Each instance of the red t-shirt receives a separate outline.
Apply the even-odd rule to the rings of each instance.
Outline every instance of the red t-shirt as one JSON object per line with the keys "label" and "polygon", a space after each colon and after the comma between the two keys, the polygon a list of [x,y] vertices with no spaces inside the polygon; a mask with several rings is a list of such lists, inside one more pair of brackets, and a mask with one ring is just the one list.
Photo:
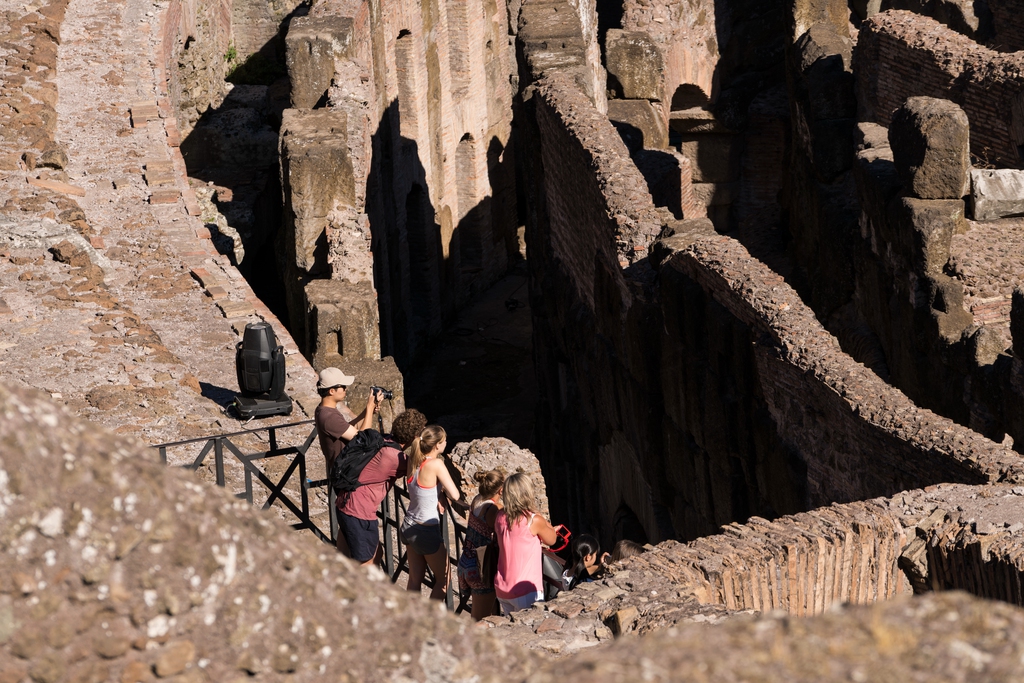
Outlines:
{"label": "red t-shirt", "polygon": [[376,519],[378,508],[397,478],[404,475],[406,471],[406,457],[404,452],[393,447],[385,446],[369,462],[359,476],[360,487],[355,491],[338,497],[336,505],[338,510],[352,517],[367,520]]}

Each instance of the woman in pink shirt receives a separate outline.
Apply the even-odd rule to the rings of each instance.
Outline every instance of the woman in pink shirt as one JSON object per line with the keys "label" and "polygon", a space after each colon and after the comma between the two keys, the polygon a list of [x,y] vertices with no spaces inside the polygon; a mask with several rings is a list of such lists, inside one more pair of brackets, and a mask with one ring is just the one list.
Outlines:
{"label": "woman in pink shirt", "polygon": [[505,480],[502,496],[504,509],[498,512],[495,522],[495,529],[500,552],[494,584],[496,594],[505,614],[526,608],[544,599],[541,550],[541,544],[551,545],[557,541],[557,532],[546,519],[532,511],[535,500],[532,482],[528,474],[520,472],[510,476]]}

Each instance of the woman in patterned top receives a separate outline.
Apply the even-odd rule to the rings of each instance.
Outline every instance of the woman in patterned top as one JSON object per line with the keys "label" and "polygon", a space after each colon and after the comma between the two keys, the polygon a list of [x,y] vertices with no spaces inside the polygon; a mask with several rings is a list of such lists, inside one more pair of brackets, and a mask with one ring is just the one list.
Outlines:
{"label": "woman in patterned top", "polygon": [[487,471],[479,471],[473,476],[478,485],[478,494],[473,501],[468,518],[467,530],[462,553],[458,566],[458,576],[460,589],[463,593],[470,591],[472,596],[471,611],[473,620],[478,621],[494,613],[495,599],[493,576],[482,576],[480,569],[485,550],[495,539],[494,522],[501,505],[500,498],[505,477],[504,472],[499,469]]}

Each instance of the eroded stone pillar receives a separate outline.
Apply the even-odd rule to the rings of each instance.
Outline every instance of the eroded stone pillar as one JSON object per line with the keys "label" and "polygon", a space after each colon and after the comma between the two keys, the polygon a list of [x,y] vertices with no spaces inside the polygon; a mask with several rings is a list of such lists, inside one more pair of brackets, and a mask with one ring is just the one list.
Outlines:
{"label": "eroded stone pillar", "polygon": [[333,16],[297,17],[291,22],[286,38],[286,63],[290,78],[292,106],[301,109],[312,109],[323,99],[334,77],[337,66],[336,60],[348,60],[351,56],[353,18]]}
{"label": "eroded stone pillar", "polygon": [[379,322],[376,296],[370,282],[351,283],[346,281],[329,279],[312,280],[305,288],[307,356],[311,357],[313,366],[318,369],[330,366],[344,367],[346,363],[356,360],[377,360],[380,356]]}

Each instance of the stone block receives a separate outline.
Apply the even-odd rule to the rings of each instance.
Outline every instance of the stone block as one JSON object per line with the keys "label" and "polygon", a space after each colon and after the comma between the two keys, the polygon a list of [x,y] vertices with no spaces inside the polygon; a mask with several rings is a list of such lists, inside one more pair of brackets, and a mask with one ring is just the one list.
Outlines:
{"label": "stone block", "polygon": [[893,247],[904,255],[914,272],[934,276],[941,275],[949,259],[952,236],[961,230],[965,218],[963,200],[925,200],[903,196],[895,202],[895,219],[896,233],[893,237]]}
{"label": "stone block", "polygon": [[238,301],[222,300],[217,302],[217,306],[222,312],[225,318],[239,318],[251,316],[255,314],[255,309],[251,303],[244,301]]}
{"label": "stone block", "polygon": [[666,122],[660,111],[647,100],[608,100],[608,117],[619,132],[631,153],[643,148],[654,149],[665,149],[668,145],[668,132]]}
{"label": "stone block", "polygon": [[63,182],[40,178],[28,178],[27,182],[31,185],[45,189],[70,195],[82,197],[86,196],[86,192],[83,188]]}
{"label": "stone block", "polygon": [[157,189],[150,194],[149,203],[153,205],[162,204],[176,204],[181,194],[175,189]]}
{"label": "stone block", "polygon": [[348,17],[329,16],[315,17],[295,17],[290,23],[285,41],[286,49],[286,62],[291,84],[291,105],[300,109],[311,109],[323,98],[335,74],[336,60],[348,58],[352,42],[352,19]]}
{"label": "stone block", "polygon": [[809,107],[809,118],[814,119],[856,118],[856,99],[854,89],[855,79],[851,69],[852,55],[852,42],[847,34],[838,34],[829,24],[818,24],[813,27],[798,40],[796,46],[802,80]]}
{"label": "stone block", "polygon": [[282,184],[287,218],[286,226],[292,232],[285,238],[293,241],[296,265],[303,270],[312,271],[326,259],[327,242],[325,233],[328,215],[337,208],[355,206],[355,184],[352,164],[347,143],[347,120],[344,112],[328,110],[303,111],[291,109],[284,111],[280,140]]}
{"label": "stone block", "polygon": [[986,221],[1007,217],[1024,215],[1024,171],[1016,169],[972,169],[970,173],[971,192],[970,197],[973,219],[977,221]]}
{"label": "stone block", "polygon": [[66,151],[63,146],[55,142],[50,142],[43,151],[36,163],[36,167],[43,167],[57,169],[64,169],[68,163],[68,157]]}
{"label": "stone block", "polygon": [[379,359],[380,355],[379,322],[376,295],[370,282],[352,283],[340,280],[321,279],[312,281],[305,286],[307,355],[318,370],[330,366],[335,366],[355,360]]}
{"label": "stone block", "polygon": [[889,138],[895,164],[907,194],[922,199],[959,199],[968,194],[970,162],[969,147],[969,122],[967,116],[959,106],[947,100],[925,97],[911,97],[893,114],[889,132]]}
{"label": "stone block", "polygon": [[664,100],[664,59],[659,45],[645,32],[611,29],[607,31],[605,42],[606,66],[609,74],[616,78],[622,89],[622,96],[627,99],[645,99],[659,101]]}

